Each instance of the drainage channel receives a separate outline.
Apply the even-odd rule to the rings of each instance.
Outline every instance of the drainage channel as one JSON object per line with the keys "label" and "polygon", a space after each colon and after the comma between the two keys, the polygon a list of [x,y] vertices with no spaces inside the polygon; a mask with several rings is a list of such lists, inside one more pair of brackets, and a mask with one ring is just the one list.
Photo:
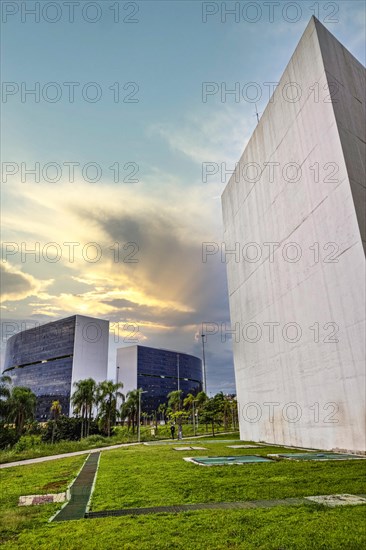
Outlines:
{"label": "drainage channel", "polygon": [[307,503],[304,498],[286,498],[286,499],[247,501],[239,502],[227,502],[191,504],[166,506],[143,508],[135,508],[115,510],[110,510],[89,512],[84,515],[88,519],[117,516],[154,514],[159,513],[177,513],[197,510],[214,509],[242,509],[265,508],[269,508],[279,506],[298,506]]}
{"label": "drainage channel", "polygon": [[231,502],[202,503],[152,507],[146,508],[135,508],[89,512],[85,513],[85,518],[89,519],[109,517],[144,515],[162,513],[176,513],[200,510],[237,510],[263,508],[270,508],[282,506],[295,506],[321,504],[330,506],[349,505],[366,505],[366,494],[359,495],[344,494],[340,495],[328,495],[304,497],[296,497],[280,499]]}
{"label": "drainage channel", "polygon": [[100,452],[90,453],[81,470],[70,489],[71,498],[67,503],[52,519],[53,522],[75,520],[81,519],[85,517],[87,507],[91,494],[100,456]]}

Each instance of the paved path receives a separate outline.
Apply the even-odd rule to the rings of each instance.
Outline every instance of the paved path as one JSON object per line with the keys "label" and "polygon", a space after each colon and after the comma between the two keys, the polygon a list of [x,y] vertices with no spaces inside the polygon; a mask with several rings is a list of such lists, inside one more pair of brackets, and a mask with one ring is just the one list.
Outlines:
{"label": "paved path", "polygon": [[[67,453],[36,458],[0,464],[0,469],[19,466],[24,465],[40,463],[42,462],[75,456],[83,455],[110,450],[136,445],[141,445],[141,443],[133,442],[135,443],[130,443],[118,444],[110,446],[103,447],[71,452]],[[200,435],[198,436],[192,436],[188,438],[182,438],[187,440],[195,438],[200,439],[198,438],[213,437],[209,435]],[[158,440],[153,442],[159,445],[159,442],[176,442],[176,440]],[[219,435],[226,435],[225,433],[221,434]],[[219,444],[220,440],[217,441]]]}
{"label": "paved path", "polygon": [[13,462],[8,463],[0,464],[0,469],[25,465],[33,464],[53,460],[75,456],[82,455],[86,455],[91,453],[95,453],[104,451],[109,450],[136,445],[140,445],[142,443],[126,443],[124,444],[119,444],[111,446],[97,448],[85,450],[66,453],[62,454],[47,456]]}
{"label": "paved path", "polygon": [[53,522],[76,520],[81,519],[85,517],[86,510],[91,494],[100,456],[100,452],[97,452],[90,454],[81,470],[70,488],[71,498],[52,519]]}

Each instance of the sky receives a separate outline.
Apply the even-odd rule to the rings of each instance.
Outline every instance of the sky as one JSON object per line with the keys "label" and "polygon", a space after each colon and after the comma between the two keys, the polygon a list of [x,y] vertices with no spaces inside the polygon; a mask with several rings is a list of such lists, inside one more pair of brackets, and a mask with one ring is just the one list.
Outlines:
{"label": "sky", "polygon": [[309,20],[313,14],[364,64],[365,4],[362,0],[330,2],[299,1],[205,2],[184,0],[127,2],[103,0],[92,2],[55,1],[2,1],[2,93],[1,97],[2,219],[2,357],[8,337],[22,329],[75,314],[94,316],[110,320],[109,377],[116,376],[116,348],[136,343],[202,355],[200,332],[206,332],[207,393],[235,393],[235,385],[225,264],[219,253],[223,236],[220,196],[255,127],[259,116],[270,99],[271,82],[278,82]]}

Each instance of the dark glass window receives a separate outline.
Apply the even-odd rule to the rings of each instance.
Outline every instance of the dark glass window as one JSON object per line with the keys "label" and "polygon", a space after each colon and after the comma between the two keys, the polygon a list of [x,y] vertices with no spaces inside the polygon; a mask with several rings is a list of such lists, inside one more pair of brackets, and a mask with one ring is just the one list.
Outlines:
{"label": "dark glass window", "polygon": [[63,414],[68,415],[70,398],[73,358],[74,337],[76,317],[74,316],[21,332],[11,337],[7,343],[5,365],[5,371],[12,379],[14,385],[29,387],[37,396],[36,419],[41,421],[50,417],[50,408],[53,400],[60,401]]}
{"label": "dark glass window", "polygon": [[[138,346],[138,351],[137,386],[148,393],[142,394],[142,407],[145,412],[151,412],[157,409],[160,403],[165,403],[170,392],[179,389],[183,392],[182,396],[183,398],[189,393],[197,394],[202,388],[202,364],[199,358],[189,355],[168,350],[164,350],[142,346]],[[179,385],[178,382],[178,372],[179,374]]]}

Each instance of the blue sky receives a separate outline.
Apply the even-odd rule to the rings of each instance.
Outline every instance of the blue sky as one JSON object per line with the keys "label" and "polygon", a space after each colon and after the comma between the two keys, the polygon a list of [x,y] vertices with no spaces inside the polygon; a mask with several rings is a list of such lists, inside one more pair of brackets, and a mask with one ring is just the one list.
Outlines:
{"label": "blue sky", "polygon": [[[223,242],[220,196],[226,183],[216,176],[202,182],[202,162],[225,163],[229,170],[239,158],[256,124],[253,92],[258,93],[257,108],[262,113],[270,97],[267,82],[278,82],[314,10],[326,27],[364,64],[365,13],[364,1],[316,2],[261,2],[238,2],[159,1],[119,2],[107,1],[75,3],[74,22],[70,22],[68,2],[39,2],[39,23],[23,9],[36,7],[37,2],[2,2],[2,158],[7,176],[2,184],[3,213],[3,294],[2,317],[7,326],[2,339],[2,347],[10,331],[77,313],[107,318],[114,323],[110,353],[110,374],[115,370],[115,348],[130,343],[131,325],[139,343],[201,355],[200,323],[229,324],[225,265],[215,256],[202,263],[202,242]],[[219,334],[207,338],[208,391],[235,391],[230,338],[223,342]],[[238,102],[232,94],[222,100],[219,92],[202,101],[202,86],[205,81],[232,89],[238,81],[242,94]],[[223,16],[222,6],[232,9],[238,3],[240,14]],[[25,169],[40,165],[39,181]],[[24,91],[39,86],[39,101]],[[70,181],[69,162],[75,163],[74,181]],[[71,262],[69,242],[77,243]],[[96,262],[90,260],[93,251],[102,253]],[[128,254],[135,252],[136,263],[128,263]],[[20,253],[38,246],[36,255]],[[114,19],[117,3],[120,11],[118,23]],[[72,103],[68,94],[73,85],[75,95]],[[117,162],[120,168],[119,181],[115,181]],[[83,175],[82,169],[88,163],[93,163]],[[270,22],[269,3],[274,11]],[[102,94],[98,101],[93,101],[96,93]],[[255,81],[256,88],[245,87]],[[119,249],[119,261],[113,256]],[[61,257],[53,262],[55,252]]]}

